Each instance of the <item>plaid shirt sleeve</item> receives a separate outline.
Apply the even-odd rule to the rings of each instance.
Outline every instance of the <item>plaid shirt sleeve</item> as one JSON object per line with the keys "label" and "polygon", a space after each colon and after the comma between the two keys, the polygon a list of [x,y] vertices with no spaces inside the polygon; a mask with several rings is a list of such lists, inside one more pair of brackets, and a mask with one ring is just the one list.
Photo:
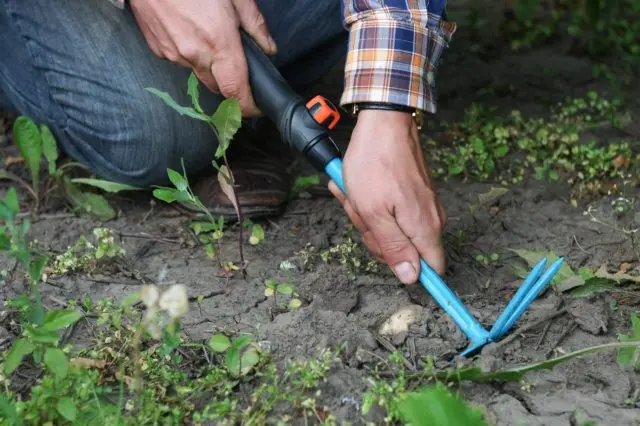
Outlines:
{"label": "plaid shirt sleeve", "polygon": [[436,111],[436,96],[435,75],[452,36],[456,29],[456,24],[443,18],[446,0],[342,0],[344,25],[349,31],[349,43],[345,69],[345,83],[340,105],[346,105],[363,102],[377,102],[398,104],[433,113]]}

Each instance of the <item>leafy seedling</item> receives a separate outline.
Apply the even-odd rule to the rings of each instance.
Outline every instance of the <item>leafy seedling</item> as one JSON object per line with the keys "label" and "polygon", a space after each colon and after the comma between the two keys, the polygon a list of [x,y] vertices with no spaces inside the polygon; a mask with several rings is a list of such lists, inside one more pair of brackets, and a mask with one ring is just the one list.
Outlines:
{"label": "leafy seedling", "polygon": [[230,374],[235,377],[245,376],[259,363],[260,359],[258,350],[251,340],[250,335],[242,335],[230,340],[227,336],[220,334],[215,334],[209,341],[209,348],[215,352],[225,354],[225,367]]}
{"label": "leafy seedling", "polygon": [[264,240],[265,236],[265,232],[263,227],[259,224],[255,223],[248,219],[244,219],[243,225],[250,233],[249,239],[249,243],[254,246],[260,244]]}
{"label": "leafy seedling", "polygon": [[279,305],[281,309],[297,309],[302,306],[302,302],[292,285],[287,283],[279,283],[271,279],[265,280],[265,297],[274,297],[274,303],[278,304],[278,294],[281,298],[285,298],[286,303],[280,303]]}
{"label": "leafy seedling", "polygon": [[[154,88],[145,89],[157,96],[178,113],[207,123],[217,137],[218,145],[212,163],[213,167],[218,171],[218,182],[223,192],[233,204],[239,222],[242,223],[242,212],[237,200],[234,187],[234,178],[226,157],[226,153],[233,138],[240,128],[242,123],[239,102],[234,98],[228,98],[221,102],[214,114],[209,115],[203,111],[199,99],[199,83],[196,75],[192,72],[189,77],[187,84],[187,94],[190,98],[192,103],[191,107],[179,105],[168,93],[160,91]],[[182,162],[183,175],[171,169],[167,169],[168,177],[175,188],[165,187],[157,187],[152,194],[157,198],[168,203],[178,202],[194,208],[202,213],[209,221],[213,225],[217,223],[206,206],[197,197],[190,188],[186,171]],[[207,255],[216,257],[221,268],[226,274],[233,269],[223,267],[229,262],[223,262],[219,257],[219,250],[215,250],[215,245],[209,241],[204,242]],[[245,264],[243,250],[243,236],[242,227],[240,227],[239,248],[243,274],[245,274]],[[220,160],[223,164],[219,165]]]}
{"label": "leafy seedling", "polygon": [[41,164],[44,159],[47,166],[48,176],[45,182],[45,187],[61,186],[67,199],[75,213],[87,214],[100,220],[110,220],[116,216],[116,212],[109,204],[105,198],[98,194],[80,190],[76,184],[86,185],[101,189],[107,192],[117,192],[129,190],[140,190],[140,188],[104,180],[88,178],[68,178],[69,169],[75,168],[86,169],[83,165],[73,162],[68,162],[58,167],[59,154],[56,140],[49,127],[44,124],[38,126],[29,116],[20,116],[15,120],[13,129],[14,139],[20,153],[31,176],[31,185],[28,184],[14,174],[6,170],[0,170],[0,178],[12,180],[21,184],[33,197],[36,202],[34,212],[38,210],[41,199]]}

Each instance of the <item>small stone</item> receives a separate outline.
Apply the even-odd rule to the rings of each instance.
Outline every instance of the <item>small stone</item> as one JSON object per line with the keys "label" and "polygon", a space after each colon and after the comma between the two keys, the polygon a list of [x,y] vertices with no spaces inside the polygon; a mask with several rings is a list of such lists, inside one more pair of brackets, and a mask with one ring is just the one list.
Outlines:
{"label": "small stone", "polygon": [[418,305],[410,305],[400,309],[394,313],[379,327],[378,332],[381,335],[390,338],[395,345],[399,345],[403,343],[407,336],[410,325],[420,320],[423,309],[423,307]]}

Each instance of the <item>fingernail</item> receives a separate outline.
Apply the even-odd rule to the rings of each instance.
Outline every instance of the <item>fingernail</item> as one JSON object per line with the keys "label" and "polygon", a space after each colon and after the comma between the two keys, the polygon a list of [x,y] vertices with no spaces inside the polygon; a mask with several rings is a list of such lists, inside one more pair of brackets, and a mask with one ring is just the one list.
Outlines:
{"label": "fingernail", "polygon": [[395,273],[399,280],[406,284],[410,284],[410,283],[414,282],[415,278],[416,270],[410,262],[405,261],[395,266],[394,269]]}

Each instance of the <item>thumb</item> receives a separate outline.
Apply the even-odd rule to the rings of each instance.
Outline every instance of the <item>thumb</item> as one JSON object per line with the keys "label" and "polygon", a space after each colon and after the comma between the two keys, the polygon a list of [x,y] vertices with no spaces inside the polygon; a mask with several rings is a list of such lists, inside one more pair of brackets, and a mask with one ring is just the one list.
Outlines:
{"label": "thumb", "polygon": [[378,217],[367,222],[368,227],[377,242],[381,252],[380,255],[391,268],[399,280],[405,284],[412,284],[417,281],[420,268],[419,263],[419,254],[409,238],[405,235],[396,222],[393,216],[387,215],[384,217]]}
{"label": "thumb", "polygon": [[274,56],[277,52],[277,47],[275,42],[269,32],[265,19],[254,0],[233,0],[234,6],[237,12],[241,27],[255,40],[265,53]]}

